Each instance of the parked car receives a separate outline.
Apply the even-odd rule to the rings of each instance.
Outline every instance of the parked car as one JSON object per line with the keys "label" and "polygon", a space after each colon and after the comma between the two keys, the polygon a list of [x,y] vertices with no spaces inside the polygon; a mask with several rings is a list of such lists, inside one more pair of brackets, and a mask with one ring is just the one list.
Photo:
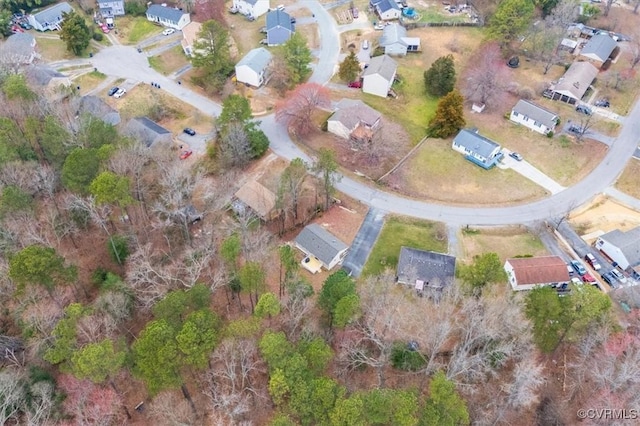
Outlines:
{"label": "parked car", "polygon": [[588,273],[585,273],[581,278],[583,282],[590,283],[595,283],[596,281],[594,277]]}
{"label": "parked car", "polygon": [[592,110],[588,107],[584,105],[579,105],[576,107],[576,111],[586,115],[592,115]]}
{"label": "parked car", "polygon": [[365,50],[369,49],[369,42],[368,40],[364,40],[362,44],[362,49]]}
{"label": "parked car", "polygon": [[572,276],[575,272],[575,271],[571,265],[567,265],[567,271],[570,276]]}
{"label": "parked car", "polygon": [[615,288],[617,287],[616,280],[614,276],[611,272],[605,272],[601,274],[602,279],[610,286],[613,288]]}
{"label": "parked car", "polygon": [[174,33],[175,33],[175,29],[171,28],[166,28],[162,33],[163,35],[168,36]]}
{"label": "parked car", "polygon": [[197,135],[196,134],[195,130],[189,128],[184,128],[183,131],[185,133],[191,136]]}
{"label": "parked car", "polygon": [[508,155],[518,161],[522,161],[523,159],[522,155],[516,152],[512,152]]}
{"label": "parked car", "polygon": [[585,275],[587,272],[586,268],[584,266],[580,261],[576,260],[571,260],[570,264],[577,273],[581,276]]}
{"label": "parked car", "polygon": [[353,9],[352,7],[352,14],[354,19],[358,19],[359,15],[359,13],[358,9],[354,7]]}
{"label": "parked car", "polygon": [[348,85],[349,88],[358,88],[358,89],[362,87],[362,85],[361,81],[352,81],[354,82],[350,82]]}
{"label": "parked car", "polygon": [[110,31],[106,24],[101,24],[100,27],[103,33],[108,34]]}
{"label": "parked car", "polygon": [[121,88],[112,96],[115,98],[120,98],[126,94],[126,90],[122,88]]}
{"label": "parked car", "polygon": [[601,266],[594,256],[590,253],[587,253],[585,256],[585,260],[592,266],[594,270],[599,271],[601,268]]}
{"label": "parked car", "polygon": [[186,159],[191,156],[193,152],[192,150],[187,150],[189,151],[182,151],[181,156],[180,154],[180,159],[182,160]]}
{"label": "parked car", "polygon": [[374,30],[383,30],[385,26],[383,23],[377,23],[379,24],[374,24]]}
{"label": "parked car", "polygon": [[610,107],[610,102],[606,99],[601,99],[594,103],[594,105],[597,107],[602,107],[606,108]]}
{"label": "parked car", "polygon": [[627,282],[627,278],[619,271],[617,269],[613,269],[611,272],[611,274],[617,279],[615,280],[622,282],[620,283],[625,283]]}
{"label": "parked car", "polygon": [[19,25],[25,30],[31,30],[33,27],[29,24],[26,22],[21,22]]}
{"label": "parked car", "polygon": [[115,86],[117,87],[112,87],[108,92],[108,96],[113,96],[119,91],[119,87]]}

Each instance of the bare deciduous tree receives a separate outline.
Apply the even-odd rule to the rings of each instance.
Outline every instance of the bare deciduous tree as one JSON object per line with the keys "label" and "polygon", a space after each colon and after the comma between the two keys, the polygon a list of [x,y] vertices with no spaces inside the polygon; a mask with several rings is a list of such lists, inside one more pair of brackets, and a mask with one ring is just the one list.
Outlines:
{"label": "bare deciduous tree", "polygon": [[27,397],[26,390],[24,386],[25,375],[21,370],[14,368],[4,368],[0,373],[0,424],[10,424],[14,422],[19,425],[20,410],[26,405]]}
{"label": "bare deciduous tree", "polygon": [[498,106],[505,93],[506,85],[508,81],[505,62],[501,56],[500,47],[495,43],[488,43],[478,50],[469,63],[471,64],[464,74],[461,80],[463,83],[463,88],[462,92],[466,99],[470,101],[486,105],[487,108],[493,108]]}
{"label": "bare deciduous tree", "polygon": [[279,102],[276,106],[276,120],[289,128],[299,137],[303,137],[309,134],[315,127],[312,117],[314,112],[319,108],[326,108],[330,106],[330,101],[328,89],[316,83],[307,83],[299,86],[288,95],[284,101]]}
{"label": "bare deciduous tree", "polygon": [[153,400],[149,405],[149,415],[156,425],[166,426],[189,425],[194,424],[195,418],[193,411],[188,401],[174,391],[164,391],[155,396]]}
{"label": "bare deciduous tree", "polygon": [[247,165],[251,159],[251,147],[248,134],[244,124],[239,122],[233,122],[228,124],[223,135],[219,137],[219,146],[220,154],[225,165],[232,166],[243,167]]}

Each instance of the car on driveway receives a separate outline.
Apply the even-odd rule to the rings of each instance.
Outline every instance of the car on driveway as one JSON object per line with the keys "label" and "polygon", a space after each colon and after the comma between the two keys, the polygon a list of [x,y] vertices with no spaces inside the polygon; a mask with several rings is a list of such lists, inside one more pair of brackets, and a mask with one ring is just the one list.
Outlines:
{"label": "car on driveway", "polygon": [[584,105],[579,105],[576,107],[576,111],[586,115],[592,115],[593,111],[588,106]]}
{"label": "car on driveway", "polygon": [[100,25],[100,27],[103,33],[107,34],[111,31],[110,30],[107,25],[103,23],[103,24]]}
{"label": "car on driveway", "polygon": [[112,96],[115,98],[120,98],[126,94],[126,89],[121,88]]}
{"label": "car on driveway", "polygon": [[592,266],[594,270],[599,271],[601,268],[601,266],[594,256],[590,253],[587,253],[585,256],[585,260]]}
{"label": "car on driveway", "polygon": [[523,159],[522,155],[516,152],[512,152],[508,155],[518,161],[522,161]]}
{"label": "car on driveway", "polygon": [[596,104],[593,104],[597,107],[609,108],[610,106],[610,102],[606,99],[601,99],[594,103]]}
{"label": "car on driveway", "polygon": [[194,130],[190,128],[185,128],[184,127],[183,132],[191,136],[195,136],[196,134],[195,130]]}
{"label": "car on driveway", "polygon": [[360,81],[352,81],[354,82],[350,82],[348,85],[349,88],[358,88],[358,89],[362,87],[362,82]]}
{"label": "car on driveway", "polygon": [[168,36],[174,33],[175,33],[175,29],[171,28],[166,28],[162,33],[163,35]]}
{"label": "car on driveway", "polygon": [[581,276],[585,275],[587,272],[586,268],[584,266],[580,261],[576,260],[571,260],[570,264],[577,273]]}
{"label": "car on driveway", "polygon": [[120,90],[119,87],[112,87],[108,92],[108,96],[113,96]]}
{"label": "car on driveway", "polygon": [[575,125],[570,125],[568,128],[568,132],[577,134],[581,134],[583,133],[583,129],[581,126]]}

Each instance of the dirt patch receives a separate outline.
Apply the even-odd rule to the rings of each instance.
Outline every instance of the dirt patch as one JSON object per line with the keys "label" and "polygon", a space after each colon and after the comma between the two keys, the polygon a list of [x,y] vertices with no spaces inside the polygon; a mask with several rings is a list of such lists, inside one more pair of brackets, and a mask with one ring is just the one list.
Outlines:
{"label": "dirt patch", "polygon": [[586,239],[588,243],[593,242],[599,234],[606,233],[616,229],[623,231],[627,231],[640,225],[640,213],[634,210],[624,206],[612,200],[603,197],[599,197],[589,206],[571,215],[570,221],[576,229],[579,234],[589,236]]}
{"label": "dirt patch", "polygon": [[540,240],[535,234],[523,227],[517,227],[497,228],[463,229],[461,233],[461,244],[464,254],[464,259],[471,262],[474,256],[489,252],[493,252],[497,253],[503,262],[507,259],[515,256],[524,255],[541,256],[550,255]]}

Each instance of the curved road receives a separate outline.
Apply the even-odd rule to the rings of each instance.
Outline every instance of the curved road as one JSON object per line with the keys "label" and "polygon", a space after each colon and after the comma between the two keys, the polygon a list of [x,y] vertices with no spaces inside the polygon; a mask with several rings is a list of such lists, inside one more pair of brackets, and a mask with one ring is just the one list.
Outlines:
{"label": "curved road", "polygon": [[[337,186],[338,190],[379,210],[425,219],[444,222],[453,226],[476,225],[500,225],[528,223],[561,216],[588,201],[597,194],[601,193],[615,181],[636,149],[640,132],[640,103],[636,103],[629,116],[625,121],[620,134],[611,146],[602,162],[584,179],[577,184],[543,200],[521,205],[505,207],[477,207],[445,205],[410,199],[378,189],[345,176]],[[108,75],[146,83],[155,82],[160,83],[161,88],[207,114],[218,115],[222,109],[219,105],[164,76],[149,67],[146,55],[138,53],[134,48],[120,45],[106,48],[95,54],[91,61],[98,70]],[[332,76],[340,52],[339,31],[331,15],[316,1],[309,1],[304,5],[315,14],[321,34],[322,43],[318,62],[309,81],[326,84]],[[299,157],[307,161],[312,161],[291,140],[285,128],[277,124],[273,115],[261,117],[261,127],[270,140],[272,150],[278,155],[287,159]]]}

